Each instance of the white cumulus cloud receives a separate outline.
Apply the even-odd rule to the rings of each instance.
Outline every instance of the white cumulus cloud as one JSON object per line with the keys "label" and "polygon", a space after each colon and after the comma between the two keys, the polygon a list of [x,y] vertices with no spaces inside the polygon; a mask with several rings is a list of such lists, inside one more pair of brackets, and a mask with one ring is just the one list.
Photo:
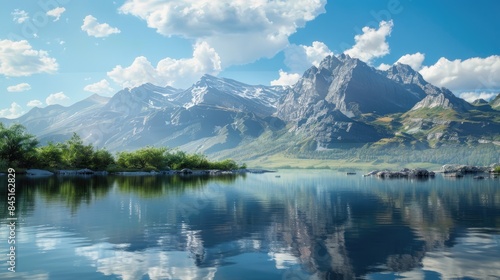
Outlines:
{"label": "white cumulus cloud", "polygon": [[387,64],[383,63],[382,63],[376,68],[379,70],[385,71],[389,69],[392,65]]}
{"label": "white cumulus cloud", "polygon": [[116,66],[113,70],[107,73],[108,77],[117,83],[124,87],[135,87],[145,83],[151,83],[162,86],[170,85],[176,87],[185,88],[189,86],[203,75],[208,73],[214,75],[218,74],[221,70],[221,61],[219,56],[216,51],[205,42],[195,44],[192,58],[179,59],[165,58],[159,61],[155,68],[146,57],[141,56],[136,58],[130,66],[124,68],[120,65]]}
{"label": "white cumulus cloud", "polygon": [[273,80],[269,83],[273,86],[279,85],[284,86],[291,86],[295,84],[300,78],[301,77],[300,74],[296,73],[290,73],[284,72],[281,68],[279,71],[279,78],[275,80]]}
{"label": "white cumulus cloud", "polygon": [[54,22],[59,20],[61,16],[66,10],[64,7],[58,7],[51,10],[47,11],[46,15],[54,17]]}
{"label": "white cumulus cloud", "polygon": [[69,100],[69,96],[68,98],[63,92],[57,92],[59,93],[54,93],[49,95],[46,99],[45,101],[47,105],[61,104],[65,104],[65,102]]}
{"label": "white cumulus cloud", "polygon": [[[404,55],[397,60],[396,63],[399,63],[409,65],[413,70],[418,71],[422,68],[422,64],[425,58],[425,54],[423,54],[419,52],[418,52],[414,54],[408,54]],[[384,71],[389,69],[392,65],[383,63],[382,63],[376,68]]]}
{"label": "white cumulus cloud", "polygon": [[0,40],[0,74],[10,77],[23,76],[29,76],[36,73],[52,73],[58,70],[58,65],[55,59],[50,57],[46,51],[40,50],[34,50],[30,44],[25,40],[18,41],[4,40]]}
{"label": "white cumulus cloud", "polygon": [[326,0],[306,0],[284,1],[259,0],[255,1],[230,0],[204,1],[181,0],[175,1],[138,0],[128,0],[118,10],[123,13],[133,15],[147,22],[148,27],[156,29],[158,33],[167,36],[178,36],[207,42],[215,49],[222,59],[223,66],[248,63],[263,57],[272,57],[288,45],[288,37],[296,32],[298,28],[304,27],[307,22],[312,20],[325,11]]}
{"label": "white cumulus cloud", "polygon": [[84,87],[84,90],[90,92],[100,94],[109,94],[113,92],[114,90],[106,79],[102,79],[102,80],[93,84],[90,84]]}
{"label": "white cumulus cloud", "polygon": [[27,91],[31,89],[31,86],[27,83],[19,83],[21,84],[14,85],[7,87],[7,91],[10,92],[20,92]]}
{"label": "white cumulus cloud", "polygon": [[32,100],[28,102],[27,105],[29,107],[39,107],[43,106],[43,102],[42,102],[39,100]]}
{"label": "white cumulus cloud", "polygon": [[458,59],[451,61],[443,57],[438,60],[434,65],[428,66],[424,66],[420,71],[423,77],[429,82],[437,86],[446,87],[454,91],[475,91],[483,89],[500,89],[500,56],[495,55],[484,58],[475,57],[463,60]]}
{"label": "white cumulus cloud", "polygon": [[0,117],[12,119],[21,116],[24,112],[22,111],[22,107],[20,106],[15,102],[14,102],[12,103],[11,103],[10,107],[4,109],[0,109]]}
{"label": "white cumulus cloud", "polygon": [[25,22],[25,21],[29,20],[29,15],[26,11],[17,9],[15,9],[11,14],[13,17],[13,21],[20,24]]}
{"label": "white cumulus cloud", "polygon": [[419,52],[418,52],[414,54],[407,54],[398,59],[397,63],[400,63],[409,65],[413,70],[418,71],[422,68],[422,64],[425,58],[425,54],[423,54]]}
{"label": "white cumulus cloud", "polygon": [[377,29],[366,26],[362,28],[363,34],[356,35],[354,38],[355,40],[355,44],[352,48],[345,51],[344,53],[354,58],[357,58],[365,62],[370,63],[373,59],[384,56],[390,52],[389,45],[386,40],[388,36],[392,33],[393,23],[391,19],[391,21],[381,21],[379,24],[379,28]]}
{"label": "white cumulus cloud", "polygon": [[97,37],[97,38],[106,37],[112,34],[118,33],[122,32],[117,28],[113,27],[106,23],[99,23],[96,18],[91,15],[88,15],[84,18],[82,27],[80,28],[84,31],[90,36]]}
{"label": "white cumulus cloud", "polygon": [[314,41],[311,46],[299,45],[291,45],[284,50],[285,58],[284,63],[294,72],[302,72],[309,68],[313,65],[318,67],[320,63],[327,55],[333,55],[333,52],[329,49],[327,45],[322,42]]}

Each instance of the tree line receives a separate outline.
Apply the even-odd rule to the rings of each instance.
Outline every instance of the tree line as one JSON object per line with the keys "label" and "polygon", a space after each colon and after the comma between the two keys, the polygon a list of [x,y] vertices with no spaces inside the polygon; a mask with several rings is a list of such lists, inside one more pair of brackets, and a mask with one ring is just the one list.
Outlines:
{"label": "tree line", "polygon": [[25,127],[19,124],[14,124],[9,127],[0,122],[0,170],[4,170],[10,167],[25,168],[36,168],[53,170],[62,169],[76,169],[89,168],[93,170],[101,170],[114,171],[125,170],[129,171],[144,170],[144,171],[187,168],[194,169],[207,169],[230,170],[247,167],[245,165],[239,166],[234,160],[228,159],[221,161],[209,161],[205,155],[199,154],[189,154],[179,150],[165,147],[152,147],[148,146],[131,152],[118,152],[115,156],[106,149],[97,149],[91,144],[86,145],[78,134],[74,133],[70,139],[62,143],[49,142],[46,146],[40,146],[37,138],[26,131]]}

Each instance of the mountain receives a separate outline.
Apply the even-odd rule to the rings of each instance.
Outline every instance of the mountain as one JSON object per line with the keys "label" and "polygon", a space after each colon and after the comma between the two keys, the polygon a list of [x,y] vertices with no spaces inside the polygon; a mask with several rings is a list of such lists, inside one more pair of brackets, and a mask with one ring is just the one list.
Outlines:
{"label": "mountain", "polygon": [[224,108],[238,112],[242,112],[249,111],[261,116],[266,116],[272,114],[275,110],[276,105],[281,93],[281,87],[252,86],[231,79],[223,78],[219,78],[206,74],[196,83],[191,87],[177,96],[175,99],[179,104],[183,104],[183,107],[188,108],[199,105],[218,107]]}
{"label": "mountain", "polygon": [[109,101],[104,108],[104,110],[125,114],[129,114],[148,109],[157,109],[167,107],[172,107],[179,106],[179,103],[173,101],[180,91],[173,91],[169,88],[164,88],[147,83],[139,87],[133,88],[131,89],[127,88],[116,93]]}
{"label": "mountain", "polygon": [[489,104],[488,101],[487,101],[483,99],[477,99],[475,100],[471,103],[471,104],[475,106],[481,106]]}
{"label": "mountain", "polygon": [[[366,123],[362,117],[369,115],[381,115],[406,112],[426,95],[424,93],[412,92],[400,81],[403,73],[389,75],[376,70],[360,60],[343,55],[338,57],[330,56],[326,57],[317,67],[312,67],[304,73],[303,77],[287,92],[278,105],[276,116],[292,123],[292,131],[307,133],[322,147],[328,148],[333,147],[339,143],[370,143],[382,138],[390,136],[390,132]],[[410,78],[403,81],[411,82]]]}
{"label": "mountain", "polygon": [[500,94],[497,94],[497,95],[494,99],[490,101],[490,106],[495,109],[500,109]]}
{"label": "mountain", "polygon": [[442,89],[441,92],[437,93],[430,94],[413,106],[409,111],[415,111],[421,109],[441,108],[448,109],[452,109],[456,111],[463,112],[470,110],[472,107],[469,103],[462,99],[455,96],[453,93],[446,89]]}
{"label": "mountain", "polygon": [[81,119],[84,120],[98,111],[109,101],[109,98],[95,94],[68,107],[66,107],[59,105],[50,105],[44,108],[40,108],[36,107],[32,109],[27,113],[20,117],[12,120],[6,119],[0,120],[2,122],[8,125],[15,123],[21,123],[27,128],[29,132],[38,136],[42,143],[50,141],[63,141],[67,139],[67,136],[71,136],[74,128],[82,123]]}
{"label": "mountain", "polygon": [[212,152],[237,146],[242,140],[258,137],[264,130],[284,127],[275,125],[283,122],[271,116],[276,110],[275,105],[282,93],[283,87],[252,86],[233,80],[205,75],[189,89],[183,90],[146,84],[133,88],[125,88],[109,98],[94,95],[69,107],[54,105],[43,108],[35,108],[20,118],[13,120],[1,120],[8,125],[16,121],[26,126],[28,131],[36,135],[42,144],[51,141],[64,141],[70,138],[73,132],[77,133],[87,142],[99,147],[105,147],[111,150],[126,150],[135,149],[148,145],[161,145],[176,147],[186,145],[199,152]]}
{"label": "mountain", "polygon": [[414,70],[408,65],[397,63],[385,71],[380,71],[381,74],[394,81],[400,84],[407,90],[412,93],[420,100],[431,94],[440,94],[443,90],[425,81],[421,75],[421,74]]}
{"label": "mountain", "polygon": [[496,139],[499,135],[500,127],[499,116],[493,112],[488,104],[478,103],[474,106],[462,99],[457,97],[450,91],[443,88],[437,93],[427,95],[424,99],[419,102],[410,110],[401,116],[400,121],[403,128],[401,132],[407,133],[425,139],[433,147],[447,142],[452,143],[462,143],[482,141],[489,141],[484,139]]}
{"label": "mountain", "polygon": [[452,144],[473,145],[480,143],[500,143],[500,127],[499,96],[488,104],[483,102],[471,105],[445,88],[439,88],[425,81],[422,76],[407,65],[397,63],[385,71],[378,70],[357,59],[344,55],[326,57],[317,67],[313,66],[306,71],[296,84],[289,88],[246,84],[230,79],[205,75],[190,87],[184,90],[147,84],[137,87],[120,90],[110,98],[94,95],[68,107],[53,105],[42,108],[34,108],[24,115],[14,120],[0,119],[4,124],[21,123],[44,144],[50,141],[65,141],[76,131],[85,142],[114,151],[138,149],[147,145],[177,147],[185,151],[204,153],[217,157],[260,158],[275,154],[327,157],[337,156],[333,152],[350,147],[381,148],[408,147],[412,149],[423,149]]}
{"label": "mountain", "polygon": [[333,105],[334,109],[338,110],[348,117],[358,117],[364,113],[386,114],[390,113],[403,112],[409,109],[423,97],[414,94],[404,88],[402,84],[388,78],[384,75],[360,60],[351,58],[345,54],[338,57],[328,56],[322,61],[318,67],[311,67],[281,101],[278,107],[277,116],[290,121],[298,121],[308,114],[308,108],[322,101]]}

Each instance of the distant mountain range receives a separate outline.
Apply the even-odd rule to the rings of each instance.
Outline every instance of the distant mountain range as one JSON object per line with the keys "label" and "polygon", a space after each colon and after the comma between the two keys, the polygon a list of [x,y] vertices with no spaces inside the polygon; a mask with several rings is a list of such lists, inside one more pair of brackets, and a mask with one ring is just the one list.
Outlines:
{"label": "distant mountain range", "polygon": [[121,90],[110,98],[94,95],[69,107],[51,105],[44,108],[34,108],[24,115],[16,119],[0,119],[4,124],[21,123],[43,143],[68,140],[75,131],[88,143],[114,151],[137,149],[147,145],[177,147],[190,152],[231,155],[237,151],[241,156],[247,149],[249,158],[255,155],[255,143],[263,143],[257,148],[261,154],[271,154],[296,145],[305,151],[321,151],[349,145],[396,146],[400,145],[421,148],[432,148],[451,143],[471,145],[490,143],[500,146],[500,96],[489,102],[480,100],[471,104],[457,97],[448,89],[436,87],[426,82],[420,74],[407,65],[397,64],[385,71],[376,70],[360,60],[344,55],[327,57],[316,67],[309,68],[293,87],[249,85],[233,80],[205,75],[190,88],[183,90],[146,84],[135,88]]}

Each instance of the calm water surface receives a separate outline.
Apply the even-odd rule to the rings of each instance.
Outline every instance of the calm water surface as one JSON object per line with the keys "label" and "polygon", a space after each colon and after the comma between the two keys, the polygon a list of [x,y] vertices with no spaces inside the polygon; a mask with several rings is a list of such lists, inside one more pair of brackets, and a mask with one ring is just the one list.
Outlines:
{"label": "calm water surface", "polygon": [[17,179],[17,273],[7,272],[7,238],[9,231],[7,224],[6,177],[0,177],[1,228],[0,279],[300,279],[451,279],[500,279],[500,179],[475,180],[470,177],[452,180],[439,175],[429,180],[385,180],[324,170],[288,170],[273,174],[252,174],[212,178],[196,177],[114,177]]}

